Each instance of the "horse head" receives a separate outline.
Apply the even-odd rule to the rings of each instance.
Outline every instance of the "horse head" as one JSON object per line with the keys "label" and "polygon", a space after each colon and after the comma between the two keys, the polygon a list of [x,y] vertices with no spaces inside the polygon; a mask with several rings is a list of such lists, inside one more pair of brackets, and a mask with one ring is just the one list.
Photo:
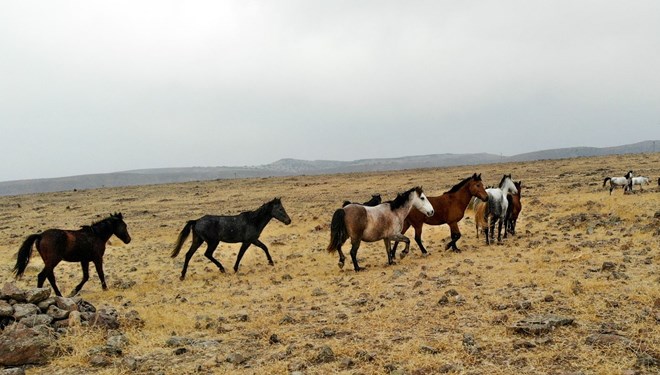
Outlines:
{"label": "horse head", "polygon": [[507,194],[508,193],[514,194],[518,194],[518,191],[516,187],[511,178],[511,174],[505,174],[499,184],[499,188],[501,189],[503,193]]}
{"label": "horse head", "polygon": [[432,205],[425,195],[421,187],[417,187],[413,189],[414,194],[413,201],[413,206],[418,210],[423,213],[428,217],[434,216],[434,209]]}
{"label": "horse head", "polygon": [[109,219],[110,219],[113,225],[113,234],[116,236],[126,244],[131,243],[131,237],[128,231],[126,223],[123,221],[123,217],[122,213],[115,213],[110,215]]}
{"label": "horse head", "polygon": [[286,212],[281,202],[281,198],[274,198],[271,202],[271,215],[276,219],[287,225],[291,224],[291,220]]}
{"label": "horse head", "polygon": [[477,197],[483,201],[487,201],[488,195],[486,191],[481,178],[481,174],[478,175],[474,173],[469,183],[468,187],[471,195]]}

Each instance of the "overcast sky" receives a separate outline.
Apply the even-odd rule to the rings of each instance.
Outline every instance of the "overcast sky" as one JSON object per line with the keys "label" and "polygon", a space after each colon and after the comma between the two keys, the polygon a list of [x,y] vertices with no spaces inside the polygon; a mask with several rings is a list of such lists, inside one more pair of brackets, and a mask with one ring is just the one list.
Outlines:
{"label": "overcast sky", "polygon": [[7,0],[0,3],[0,181],[110,172],[143,168],[266,164],[282,158],[347,160],[424,154],[485,152],[506,155],[551,148],[579,146],[611,146],[660,138],[660,1],[549,0],[545,1],[259,1],[45,1]]}

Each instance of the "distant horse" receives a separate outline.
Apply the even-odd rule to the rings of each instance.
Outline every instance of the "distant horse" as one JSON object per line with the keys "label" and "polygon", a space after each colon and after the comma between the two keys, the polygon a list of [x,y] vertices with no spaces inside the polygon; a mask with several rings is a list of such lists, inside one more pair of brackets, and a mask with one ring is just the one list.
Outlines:
{"label": "distant horse", "polygon": [[[488,223],[486,230],[486,243],[490,244],[489,237],[494,239],[494,231],[495,223],[498,222],[498,242],[500,242],[502,238],[501,230],[506,221],[506,213],[508,209],[508,201],[506,198],[507,194],[518,194],[518,191],[515,185],[511,179],[511,174],[503,175],[498,188],[492,188],[486,189],[488,196],[488,202],[484,213],[484,217]],[[507,238],[507,232],[505,228],[504,237]]]}
{"label": "distant horse", "polygon": [[[454,186],[448,191],[439,196],[428,198],[432,205],[435,213],[431,217],[427,217],[417,210],[411,210],[404,223],[402,234],[406,232],[411,225],[414,229],[416,242],[423,254],[428,253],[421,240],[423,224],[432,225],[448,224],[451,232],[451,241],[446,245],[445,250],[450,248],[455,252],[460,252],[455,243],[462,237],[457,223],[464,217],[464,212],[472,197],[476,197],[482,200],[487,200],[487,195],[480,175],[475,174],[463,180]],[[400,255],[403,259],[407,254],[409,249],[405,248]],[[398,243],[395,242],[393,252],[395,253]]]}
{"label": "distant horse", "polygon": [[23,274],[31,257],[34,242],[45,265],[43,269],[38,275],[37,285],[40,289],[47,278],[57,296],[62,296],[57,286],[54,274],[54,269],[62,260],[70,262],[80,262],[82,267],[83,279],[72,292],[72,296],[78,293],[89,278],[89,263],[93,261],[103,289],[107,290],[103,269],[103,259],[106,243],[113,234],[126,244],[132,241],[121,213],[116,213],[89,226],[83,226],[78,230],[49,229],[40,234],[29,235],[18,251],[16,264],[13,270],[17,279]]}
{"label": "distant horse", "polygon": [[513,182],[518,192],[517,194],[508,194],[507,197],[508,202],[508,206],[505,223],[505,230],[509,232],[510,234],[515,235],[515,231],[516,223],[522,208],[521,197],[522,181],[517,182]]}
{"label": "distant horse", "polygon": [[221,241],[228,243],[242,243],[233,270],[237,272],[241,260],[246,250],[252,244],[262,249],[265,253],[269,264],[273,267],[274,263],[267,248],[258,238],[267,224],[274,218],[287,225],[292,223],[279,198],[275,198],[253,211],[246,211],[234,216],[224,216],[206,215],[196,220],[189,220],[180,233],[171,255],[172,259],[178,255],[185,241],[192,230],[192,243],[186,255],[180,280],[184,280],[191,257],[205,241],[208,245],[204,255],[224,273],[225,269],[220,262],[213,257],[213,253]]}
{"label": "distant horse", "polygon": [[[381,203],[382,201],[381,196],[380,194],[376,194],[372,196],[370,200],[363,203],[362,204],[362,205],[367,206],[375,206]],[[342,207],[346,207],[348,205],[352,203],[351,201],[345,200],[342,205]]]}
{"label": "distant horse", "polygon": [[640,190],[643,190],[643,185],[645,184],[649,184],[651,180],[647,177],[631,177],[628,189],[631,191],[633,190],[633,186],[635,185],[639,185],[640,186]]}
{"label": "distant horse", "polygon": [[603,182],[603,188],[609,180],[610,184],[609,192],[611,196],[613,190],[617,187],[623,187],[625,192],[629,187],[630,181],[633,177],[633,171],[628,171],[625,176],[621,177],[606,177]]}
{"label": "distant horse", "polygon": [[351,248],[350,252],[355,272],[360,271],[364,268],[359,267],[357,260],[357,252],[361,241],[372,242],[380,240],[384,240],[389,265],[394,263],[393,251],[391,251],[391,240],[406,242],[406,250],[409,246],[410,240],[401,234],[404,221],[413,206],[428,216],[432,216],[434,212],[433,208],[424,194],[421,187],[416,187],[398,195],[394,200],[372,207],[355,204],[350,204],[334,212],[331,224],[331,232],[330,243],[327,249],[330,253],[336,250],[339,254],[339,267],[343,268],[345,260],[341,247],[347,239],[351,239]]}

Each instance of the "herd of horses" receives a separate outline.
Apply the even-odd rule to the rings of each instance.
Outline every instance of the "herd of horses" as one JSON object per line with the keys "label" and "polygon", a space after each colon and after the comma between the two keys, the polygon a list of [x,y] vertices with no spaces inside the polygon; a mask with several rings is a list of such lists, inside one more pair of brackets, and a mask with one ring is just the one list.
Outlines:
{"label": "herd of horses", "polygon": [[[404,242],[405,246],[400,255],[401,260],[409,253],[410,241],[404,234],[412,226],[414,230],[414,239],[423,255],[428,253],[422,242],[422,226],[448,224],[451,235],[445,249],[460,252],[456,242],[462,237],[457,223],[464,217],[466,210],[470,204],[475,212],[475,222],[478,238],[480,230],[484,232],[487,245],[494,241],[495,226],[498,222],[497,241],[501,242],[503,226],[505,239],[508,234],[515,235],[516,222],[522,208],[521,199],[522,181],[514,182],[510,174],[504,175],[497,187],[485,188],[480,175],[475,173],[461,181],[440,196],[427,197],[421,187],[415,187],[397,195],[393,200],[383,202],[380,194],[373,195],[371,199],[363,203],[344,201],[343,206],[334,212],[330,225],[330,242],[326,250],[339,253],[339,267],[343,269],[346,258],[342,250],[344,243],[350,238],[351,247],[349,253],[355,271],[361,271],[356,255],[361,242],[384,241],[388,264],[394,264],[398,242]],[[89,263],[94,263],[103,290],[107,289],[103,269],[103,257],[107,241],[113,234],[126,244],[132,240],[121,213],[115,213],[104,219],[76,230],[49,229],[41,233],[29,235],[19,248],[14,273],[17,278],[23,276],[35,247],[44,261],[44,267],[37,277],[37,286],[41,288],[47,278],[57,296],[62,296],[55,279],[54,269],[61,261],[79,262],[82,268],[83,278],[70,295],[77,294],[89,278]],[[177,256],[186,240],[192,232],[192,242],[186,254],[180,280],[185,279],[190,259],[203,243],[208,244],[204,255],[224,273],[224,266],[212,256],[220,242],[242,243],[233,269],[237,273],[241,259],[251,244],[263,249],[270,266],[274,265],[267,246],[258,239],[265,227],[273,218],[287,225],[292,221],[284,208],[280,198],[275,198],[256,209],[231,216],[208,215],[187,222],[179,234],[171,258]],[[632,190],[633,185],[648,183],[648,177],[634,177],[631,170],[624,177],[607,177],[603,184],[610,180],[610,193],[617,185]]]}
{"label": "herd of horses", "polygon": [[[643,190],[643,185],[650,183],[650,178],[641,176],[637,177],[633,177],[633,171],[631,170],[621,177],[606,177],[603,182],[603,186],[604,188],[609,180],[610,186],[609,190],[610,196],[614,189],[618,187],[623,187],[624,193],[628,192],[632,192],[634,185],[639,185],[641,190]],[[660,186],[660,178],[658,178],[658,186]]]}

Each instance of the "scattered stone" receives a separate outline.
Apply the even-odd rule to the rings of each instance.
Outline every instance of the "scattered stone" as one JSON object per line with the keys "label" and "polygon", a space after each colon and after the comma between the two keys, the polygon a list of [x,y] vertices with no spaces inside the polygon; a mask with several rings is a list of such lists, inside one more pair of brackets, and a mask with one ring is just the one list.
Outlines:
{"label": "scattered stone", "polygon": [[269,342],[272,346],[272,344],[276,344],[281,342],[279,338],[276,334],[272,334],[269,339]]}
{"label": "scattered stone", "polygon": [[174,350],[174,355],[180,355],[184,354],[188,352],[188,349],[184,347],[182,347]]}
{"label": "scattered stone", "polygon": [[37,306],[33,304],[22,303],[18,303],[13,306],[14,312],[13,316],[16,321],[19,321],[24,318],[33,315],[39,314],[41,311]]}
{"label": "scattered stone", "polygon": [[549,332],[550,331],[559,326],[570,325],[574,322],[574,318],[567,318],[549,314],[550,315],[531,316],[515,323],[508,328],[517,333],[537,335]]}
{"label": "scattered stone", "polygon": [[492,321],[493,324],[503,324],[507,322],[508,322],[509,318],[507,314],[501,314],[496,316],[495,316]]}
{"label": "scattered stone", "polygon": [[69,314],[68,323],[68,327],[72,328],[80,326],[82,324],[82,320],[81,313],[77,311],[71,311]]}
{"label": "scattered stone", "polygon": [[90,364],[94,367],[106,367],[111,365],[112,361],[107,357],[103,355],[97,354],[96,355],[92,355],[89,360]]}
{"label": "scattered stone", "polygon": [[21,367],[16,367],[12,368],[7,368],[3,370],[0,370],[0,375],[25,375],[25,370]]}
{"label": "scattered stone", "polygon": [[516,310],[521,311],[530,310],[532,307],[532,303],[529,301],[519,301],[521,302],[517,302],[514,306]]}
{"label": "scattered stone", "polygon": [[420,348],[420,352],[423,353],[435,355],[435,354],[439,354],[440,352],[438,349],[427,345],[422,345]]}
{"label": "scattered stone", "polygon": [[4,299],[7,300],[12,299],[18,302],[27,302],[26,296],[26,292],[18,288],[15,284],[11,283],[6,283],[0,292],[0,299]]}
{"label": "scattered stone", "polygon": [[320,288],[316,288],[312,291],[311,295],[314,296],[322,296],[327,295],[327,292],[326,292]]}
{"label": "scattered stone", "polygon": [[530,341],[526,340],[516,340],[515,342],[514,340],[513,347],[515,349],[528,349],[535,348],[537,345],[534,343]]}
{"label": "scattered stone", "polygon": [[40,301],[37,305],[40,309],[42,312],[46,313],[48,309],[50,306],[55,304],[55,298],[53,297],[48,297],[47,299]]}
{"label": "scattered stone", "polygon": [[77,301],[72,298],[62,297],[55,297],[56,305],[59,308],[68,311],[77,311],[78,309]]}
{"label": "scattered stone", "polygon": [[636,366],[641,367],[660,367],[660,357],[651,355],[650,353],[644,352],[639,352],[638,351],[637,356]]}
{"label": "scattered stone", "polygon": [[343,358],[341,362],[340,367],[344,369],[350,369],[350,368],[354,367],[355,363],[353,359],[348,357],[344,358]]}
{"label": "scattered stone", "polygon": [[175,336],[172,336],[167,340],[165,344],[170,347],[181,346],[189,345],[192,344],[192,340],[188,338]]}
{"label": "scattered stone", "polygon": [[45,300],[49,298],[51,292],[51,288],[37,288],[27,291],[25,295],[27,303],[36,304]]}
{"label": "scattered stone", "polygon": [[56,320],[60,320],[68,318],[70,311],[59,308],[54,305],[50,305],[52,306],[49,306],[46,313],[54,319]]}
{"label": "scattered stone", "polygon": [[585,341],[588,345],[597,346],[607,346],[620,343],[627,345],[631,344],[631,340],[622,335],[615,333],[597,333],[588,336]]}
{"label": "scattered stone", "polygon": [[335,361],[335,355],[331,348],[327,345],[322,347],[319,353],[316,358],[318,363],[327,363]]}
{"label": "scattered stone", "polygon": [[612,271],[616,269],[616,264],[612,262],[607,261],[602,264],[601,271]]}
{"label": "scattered stone", "polygon": [[372,361],[376,358],[376,354],[374,353],[370,353],[364,350],[361,350],[356,353],[356,357],[361,360],[364,361]]}
{"label": "scattered stone", "polygon": [[93,327],[99,327],[107,329],[119,329],[118,314],[114,308],[108,307],[97,310],[97,311],[89,321],[89,325]]}
{"label": "scattered stone", "polygon": [[0,300],[0,318],[3,317],[12,317],[14,313],[14,310],[12,306],[7,302],[3,300]]}
{"label": "scattered stone", "polygon": [[[84,300],[81,300],[77,302],[77,311],[81,312],[82,313],[94,313],[96,312],[96,308],[90,303]],[[73,311],[75,310],[70,310]]]}
{"label": "scattered stone", "polygon": [[452,296],[456,296],[460,294],[454,289],[450,289],[446,291],[445,291],[444,295],[448,297]]}
{"label": "scattered stone", "polygon": [[5,366],[20,366],[30,364],[45,364],[55,354],[55,341],[53,337],[46,332],[33,328],[17,328],[19,329],[5,330],[0,337],[0,365]]}
{"label": "scattered stone", "polygon": [[554,297],[551,295],[546,295],[543,300],[545,302],[552,302],[554,301]]}
{"label": "scattered stone", "polygon": [[31,315],[24,318],[20,320],[21,324],[31,328],[34,327],[41,325],[50,325],[53,320],[54,319],[50,316],[45,314],[39,314],[35,315]]}
{"label": "scattered stone", "polygon": [[115,348],[122,349],[128,345],[129,341],[126,337],[126,336],[120,333],[120,334],[115,335],[111,336],[107,339],[107,346],[113,347]]}
{"label": "scattered stone", "polygon": [[123,316],[121,320],[124,324],[123,325],[130,327],[142,328],[145,324],[144,320],[140,317],[139,313],[135,310],[131,310]]}
{"label": "scattered stone", "polygon": [[121,365],[127,369],[134,372],[138,369],[138,362],[135,358],[131,357],[124,357],[123,359],[122,357]]}
{"label": "scattered stone", "polygon": [[247,322],[249,319],[247,312],[243,311],[241,311],[230,317],[233,319],[240,322]]}
{"label": "scattered stone", "polygon": [[293,324],[296,322],[294,318],[289,315],[285,315],[280,321],[280,325],[287,324]]}
{"label": "scattered stone", "polygon": [[239,353],[232,353],[226,357],[226,362],[231,363],[235,365],[239,365],[245,363],[248,359]]}
{"label": "scattered stone", "polygon": [[480,353],[480,348],[475,339],[473,335],[466,332],[463,336],[463,345],[465,349],[468,353],[472,355],[476,355]]}
{"label": "scattered stone", "polygon": [[443,305],[445,305],[449,303],[449,298],[445,295],[443,295],[438,302],[438,304]]}

